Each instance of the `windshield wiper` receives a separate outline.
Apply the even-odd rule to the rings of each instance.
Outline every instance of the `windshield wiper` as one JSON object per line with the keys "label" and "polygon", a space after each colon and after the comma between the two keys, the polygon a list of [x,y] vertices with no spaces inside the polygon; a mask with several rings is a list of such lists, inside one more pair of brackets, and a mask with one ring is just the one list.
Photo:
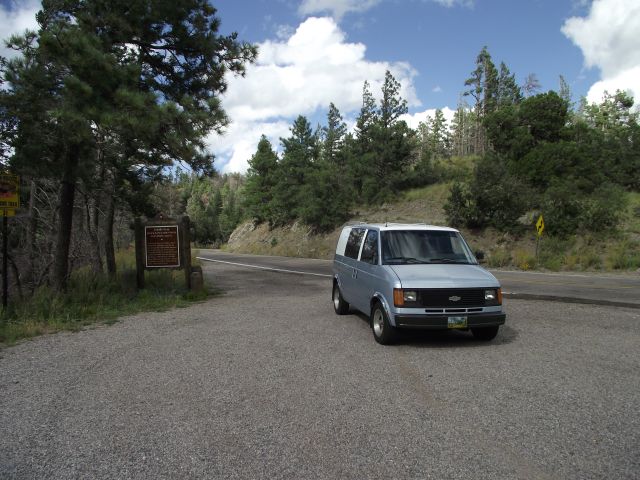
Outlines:
{"label": "windshield wiper", "polygon": [[430,259],[429,263],[444,263],[469,264],[469,262],[468,261],[464,261],[447,258],[433,258],[431,259]]}
{"label": "windshield wiper", "polygon": [[408,264],[419,264],[426,263],[412,257],[391,257],[393,258],[389,258],[385,259],[385,262],[404,262]]}

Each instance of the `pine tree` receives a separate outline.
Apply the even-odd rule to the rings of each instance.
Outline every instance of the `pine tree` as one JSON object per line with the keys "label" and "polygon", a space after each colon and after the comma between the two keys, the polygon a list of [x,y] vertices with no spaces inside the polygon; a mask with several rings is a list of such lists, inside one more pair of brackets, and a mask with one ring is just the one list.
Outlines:
{"label": "pine tree", "polygon": [[[228,123],[218,97],[226,88],[226,73],[244,74],[245,63],[255,60],[256,47],[238,42],[236,33],[226,36],[218,35],[219,23],[215,9],[205,0],[172,1],[116,0],[109,2],[98,0],[71,0],[62,2],[50,0],[43,2],[43,10],[37,14],[40,31],[13,38],[12,43],[22,53],[22,57],[7,63],[4,69],[11,93],[6,100],[19,124],[12,142],[16,153],[12,162],[17,172],[31,170],[38,175],[56,179],[60,182],[59,221],[52,279],[55,287],[62,290],[66,286],[76,184],[81,178],[89,179],[97,172],[95,131],[108,132],[106,136],[118,149],[109,173],[116,184],[112,191],[131,179],[132,165],[145,167],[134,183],[158,175],[162,167],[178,160],[188,163],[194,170],[213,173],[212,156],[204,152],[204,138],[211,130],[219,131]],[[45,142],[38,142],[39,155],[34,155],[33,138],[36,131]],[[24,104],[38,107],[24,109]]]}
{"label": "pine tree", "polygon": [[518,104],[522,99],[522,95],[520,87],[519,87],[515,78],[515,74],[512,74],[504,62],[501,62],[498,80],[498,90],[497,99],[498,107],[509,105]]}
{"label": "pine tree", "polygon": [[373,142],[370,148],[366,174],[364,177],[362,189],[364,198],[368,202],[381,202],[391,197],[403,182],[403,174],[411,162],[411,157],[414,147],[414,139],[415,133],[399,117],[407,112],[407,102],[400,95],[401,84],[387,70],[382,88],[382,94],[376,122],[371,130]]}
{"label": "pine tree", "polygon": [[475,101],[475,116],[473,153],[483,154],[487,148],[486,137],[482,123],[483,119],[497,108],[498,103],[499,87],[498,73],[488,51],[486,45],[478,55],[476,61],[476,68],[465,82],[465,86],[472,87],[463,94],[473,97]]}
{"label": "pine tree", "polygon": [[318,157],[319,149],[317,136],[313,134],[308,120],[303,116],[298,116],[291,128],[291,136],[287,138],[281,138],[283,149],[282,159],[279,164],[278,177],[275,187],[273,199],[271,203],[271,214],[274,225],[283,225],[299,217],[299,209],[305,200],[302,195],[302,187],[308,181],[307,177]]}
{"label": "pine tree", "polygon": [[323,146],[323,155],[326,161],[332,164],[337,165],[341,164],[339,157],[339,155],[347,129],[347,128],[339,111],[333,103],[330,103],[329,110],[327,116],[327,126],[322,129],[324,139]]}
{"label": "pine tree", "polygon": [[376,107],[376,102],[371,92],[369,83],[365,81],[363,86],[362,97],[362,104],[359,115],[356,120],[355,137],[349,144],[348,167],[349,175],[353,182],[354,188],[354,200],[359,200],[362,194],[366,177],[370,175],[375,154],[374,149],[375,136],[374,132],[379,120],[378,113]]}
{"label": "pine tree", "polygon": [[260,140],[256,152],[249,161],[249,167],[244,192],[244,203],[247,214],[258,223],[267,221],[272,222],[271,205],[278,176],[278,159],[268,139],[263,135]]}
{"label": "pine tree", "polygon": [[400,116],[408,112],[407,101],[400,96],[401,85],[393,76],[388,69],[385,74],[385,79],[382,88],[382,97],[380,103],[379,116],[382,129],[390,129],[396,123]]}

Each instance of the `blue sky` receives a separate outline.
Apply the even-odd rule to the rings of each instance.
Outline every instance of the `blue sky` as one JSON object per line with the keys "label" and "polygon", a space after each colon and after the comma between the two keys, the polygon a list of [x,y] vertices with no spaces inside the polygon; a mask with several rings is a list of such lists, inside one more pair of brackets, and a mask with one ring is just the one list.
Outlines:
{"label": "blue sky", "polygon": [[[346,13],[338,23],[348,43],[363,43],[366,47],[366,58],[372,61],[407,62],[417,71],[413,81],[420,101],[429,107],[455,106],[464,87],[464,81],[473,69],[476,55],[486,44],[495,62],[504,61],[522,82],[529,72],[537,75],[544,88],[557,88],[559,75],[563,74],[577,95],[584,95],[598,78],[597,70],[583,68],[583,53],[560,31],[564,22],[568,17],[584,15],[588,10],[583,3],[567,0],[501,0],[477,0],[471,3],[455,3],[450,7],[431,1],[410,0],[380,1],[365,12]],[[258,43],[276,37],[279,31],[294,30],[306,17],[299,12],[300,2],[255,0],[251,1],[225,1],[217,4],[224,31],[236,30],[243,39]],[[331,9],[314,13],[318,16],[332,14]]]}
{"label": "blue sky", "polygon": [[[222,172],[245,171],[261,134],[265,133],[277,148],[281,137],[288,136],[290,124],[298,114],[306,115],[314,125],[323,122],[330,101],[337,105],[348,124],[352,125],[359,109],[363,81],[368,80],[377,96],[386,70],[390,69],[403,86],[402,94],[409,101],[409,114],[405,119],[413,128],[439,107],[449,116],[456,107],[479,50],[486,45],[496,64],[503,60],[521,83],[531,72],[537,76],[544,91],[558,88],[559,75],[563,75],[571,87],[575,101],[584,95],[591,101],[599,101],[604,90],[626,89],[640,98],[640,0],[226,0],[213,2],[222,21],[222,33],[238,32],[239,38],[257,44],[260,52],[257,63],[249,68],[245,78],[229,78],[229,88],[223,99],[223,104],[232,122],[224,136],[212,135],[208,138],[209,147],[216,155],[216,167]],[[38,0],[0,0],[0,36],[28,28],[39,5]]]}

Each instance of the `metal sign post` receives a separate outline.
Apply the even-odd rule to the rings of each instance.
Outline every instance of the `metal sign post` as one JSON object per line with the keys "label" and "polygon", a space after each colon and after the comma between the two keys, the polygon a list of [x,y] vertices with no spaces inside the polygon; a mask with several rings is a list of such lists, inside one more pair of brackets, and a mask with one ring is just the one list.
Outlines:
{"label": "metal sign post", "polygon": [[2,289],[2,302],[3,310],[6,310],[8,303],[8,216],[15,216],[15,211],[20,205],[19,187],[20,183],[19,176],[8,174],[0,174],[0,212],[3,218],[2,231],[3,242],[2,247]]}
{"label": "metal sign post", "polygon": [[8,236],[8,217],[5,210],[3,212],[3,218],[2,235],[3,239],[2,250],[3,254],[2,263],[2,281],[3,289],[2,302],[3,310],[6,310],[8,303]]}
{"label": "metal sign post", "polygon": [[544,230],[545,225],[544,224],[544,220],[542,215],[541,213],[536,223],[537,236],[536,247],[536,263],[538,262],[538,258],[539,248],[540,239]]}

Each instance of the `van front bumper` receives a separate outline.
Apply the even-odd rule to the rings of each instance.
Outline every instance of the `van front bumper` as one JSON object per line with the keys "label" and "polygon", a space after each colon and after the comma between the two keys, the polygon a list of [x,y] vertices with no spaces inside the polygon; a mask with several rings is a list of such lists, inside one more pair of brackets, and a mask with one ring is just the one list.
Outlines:
{"label": "van front bumper", "polygon": [[[455,315],[436,315],[414,314],[399,314],[394,317],[397,328],[408,329],[448,329],[448,318]],[[505,324],[506,314],[498,312],[487,312],[485,313],[478,313],[456,314],[459,316],[465,316],[467,319],[467,327],[471,328],[480,327],[498,326]]]}

